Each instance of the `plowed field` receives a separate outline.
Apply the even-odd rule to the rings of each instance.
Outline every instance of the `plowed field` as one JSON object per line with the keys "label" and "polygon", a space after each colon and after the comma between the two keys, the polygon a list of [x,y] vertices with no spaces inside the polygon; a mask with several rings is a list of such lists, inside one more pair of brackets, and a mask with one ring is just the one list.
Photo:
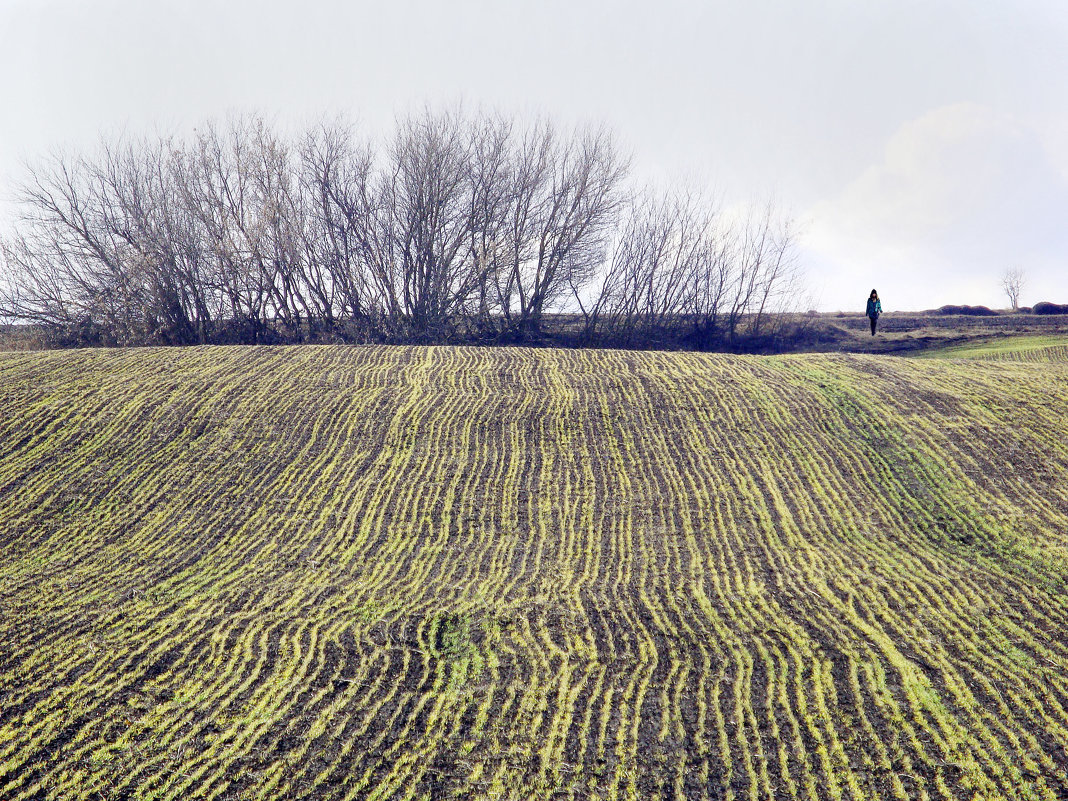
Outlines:
{"label": "plowed field", "polygon": [[920,361],[877,356],[735,357],[685,354],[453,348],[230,348],[0,353],[0,798],[689,799],[1068,799],[1068,362]]}

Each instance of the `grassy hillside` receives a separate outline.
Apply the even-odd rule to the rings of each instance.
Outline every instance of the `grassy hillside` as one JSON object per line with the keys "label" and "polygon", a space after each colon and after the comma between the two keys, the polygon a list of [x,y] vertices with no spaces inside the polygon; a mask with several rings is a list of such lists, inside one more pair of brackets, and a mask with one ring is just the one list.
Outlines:
{"label": "grassy hillside", "polygon": [[0,798],[407,798],[1055,799],[1068,797],[1068,362],[918,361],[863,355],[755,357],[580,351],[307,347],[0,353]]}
{"label": "grassy hillside", "polygon": [[931,358],[962,358],[992,360],[1068,363],[1068,336],[1062,335],[1008,337],[997,339],[986,339],[942,349],[926,351],[918,355]]}

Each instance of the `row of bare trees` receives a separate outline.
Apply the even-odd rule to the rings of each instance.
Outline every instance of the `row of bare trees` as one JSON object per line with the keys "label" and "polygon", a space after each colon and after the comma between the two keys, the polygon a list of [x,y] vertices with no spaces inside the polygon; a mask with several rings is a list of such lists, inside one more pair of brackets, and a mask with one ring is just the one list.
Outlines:
{"label": "row of bare trees", "polygon": [[40,325],[65,342],[114,344],[294,341],[537,341],[568,336],[573,342],[642,345],[663,341],[709,347],[767,331],[797,287],[792,234],[771,207],[727,217],[708,199],[693,193],[631,192],[626,161],[605,129],[563,131],[546,120],[525,124],[498,114],[428,111],[400,120],[384,146],[374,147],[342,123],[321,123],[286,137],[258,116],[209,125],[189,138],[165,137],[104,142],[95,155],[59,156],[30,170],[20,192],[22,214],[14,234],[0,242],[0,316]]}

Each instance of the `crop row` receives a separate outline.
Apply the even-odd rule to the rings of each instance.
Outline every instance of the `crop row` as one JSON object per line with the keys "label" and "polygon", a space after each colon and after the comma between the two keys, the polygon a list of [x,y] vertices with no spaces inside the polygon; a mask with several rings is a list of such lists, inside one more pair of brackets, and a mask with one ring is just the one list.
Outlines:
{"label": "crop row", "polygon": [[767,799],[1062,798],[1068,791],[1068,419],[1063,415],[1068,364],[904,360],[859,356],[742,357],[600,351],[306,347],[161,349],[0,355],[0,797],[205,798],[692,798]]}
{"label": "crop row", "polygon": [[948,357],[973,359],[1063,363],[1068,361],[1068,338],[1062,335],[1048,336],[1013,336],[987,341],[979,341],[940,350],[921,352],[921,356],[940,358]]}

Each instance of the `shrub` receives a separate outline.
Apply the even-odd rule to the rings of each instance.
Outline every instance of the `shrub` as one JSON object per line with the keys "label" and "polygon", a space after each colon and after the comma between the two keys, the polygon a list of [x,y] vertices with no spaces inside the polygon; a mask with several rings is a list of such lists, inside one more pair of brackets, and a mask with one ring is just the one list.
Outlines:
{"label": "shrub", "polygon": [[1057,304],[1049,302],[1041,302],[1036,304],[1032,308],[1032,313],[1038,315],[1064,314],[1068,314],[1068,304]]}
{"label": "shrub", "polygon": [[937,310],[937,314],[950,315],[989,316],[997,316],[998,312],[984,306],[952,305],[944,305]]}

